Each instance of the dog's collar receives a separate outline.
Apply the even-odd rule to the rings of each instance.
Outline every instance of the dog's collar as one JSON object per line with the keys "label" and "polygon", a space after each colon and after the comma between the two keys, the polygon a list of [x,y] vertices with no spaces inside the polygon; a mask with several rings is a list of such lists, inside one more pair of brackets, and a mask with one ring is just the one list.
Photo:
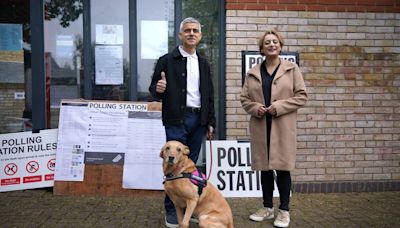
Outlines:
{"label": "dog's collar", "polygon": [[190,178],[191,174],[192,173],[182,173],[178,175],[175,176],[173,173],[170,173],[165,176],[163,184],[167,181],[169,181],[182,178]]}
{"label": "dog's collar", "polygon": [[171,181],[176,179],[185,178],[189,178],[192,183],[198,186],[198,193],[200,196],[202,192],[204,187],[206,187],[207,183],[206,175],[197,170],[196,170],[191,173],[182,173],[178,175],[175,176],[174,174],[170,173],[166,175],[164,179],[163,184],[167,181]]}

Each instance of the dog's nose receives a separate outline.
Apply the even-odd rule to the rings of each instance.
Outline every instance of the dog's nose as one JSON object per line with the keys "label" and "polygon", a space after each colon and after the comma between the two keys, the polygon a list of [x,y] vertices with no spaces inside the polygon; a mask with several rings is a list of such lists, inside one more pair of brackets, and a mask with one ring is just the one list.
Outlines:
{"label": "dog's nose", "polygon": [[170,156],[168,158],[168,162],[171,163],[175,162],[174,161],[174,157]]}

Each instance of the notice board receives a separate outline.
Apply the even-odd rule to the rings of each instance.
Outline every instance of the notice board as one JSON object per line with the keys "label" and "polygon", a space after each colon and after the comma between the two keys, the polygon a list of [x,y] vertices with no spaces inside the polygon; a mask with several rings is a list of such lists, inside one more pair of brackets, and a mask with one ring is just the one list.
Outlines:
{"label": "notice board", "polygon": [[54,181],[54,195],[83,195],[132,196],[162,194],[162,169],[161,165],[162,159],[158,157],[159,152],[165,141],[165,134],[161,121],[161,103],[157,102],[100,101],[78,100],[62,100],[60,107],[60,117]]}

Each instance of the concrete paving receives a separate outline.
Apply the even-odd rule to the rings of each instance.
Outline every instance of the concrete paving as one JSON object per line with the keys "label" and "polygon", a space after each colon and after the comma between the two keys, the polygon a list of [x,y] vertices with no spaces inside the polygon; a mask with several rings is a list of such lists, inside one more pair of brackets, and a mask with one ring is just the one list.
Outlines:
{"label": "concrete paving", "polygon": [[[132,227],[136,228],[149,227],[153,228],[164,227],[163,196],[121,197],[111,197],[99,196],[93,197],[71,196],[54,196],[51,188],[0,193],[0,227],[119,227]],[[400,192],[373,192],[371,193],[345,193],[311,194],[294,193],[291,200],[291,222],[290,227],[336,227],[364,227],[369,228],[374,227],[378,228],[385,227],[400,227]],[[235,227],[240,228],[263,227],[273,227],[273,220],[268,220],[261,222],[253,222],[248,219],[249,214],[262,206],[260,198],[229,198],[228,200],[233,212]],[[198,224],[191,224],[190,227],[198,227]],[[274,202],[278,207],[278,198]]]}

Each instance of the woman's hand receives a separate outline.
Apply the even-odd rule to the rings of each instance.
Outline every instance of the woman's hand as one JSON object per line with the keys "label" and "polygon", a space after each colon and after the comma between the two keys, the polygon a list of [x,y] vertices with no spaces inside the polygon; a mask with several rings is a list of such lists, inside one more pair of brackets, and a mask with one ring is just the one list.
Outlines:
{"label": "woman's hand", "polygon": [[266,107],[266,112],[267,112],[272,116],[276,116],[277,115],[276,108],[272,105],[270,105],[267,109]]}
{"label": "woman's hand", "polygon": [[260,106],[258,110],[258,114],[260,117],[264,116],[267,112],[267,108],[264,106]]}

